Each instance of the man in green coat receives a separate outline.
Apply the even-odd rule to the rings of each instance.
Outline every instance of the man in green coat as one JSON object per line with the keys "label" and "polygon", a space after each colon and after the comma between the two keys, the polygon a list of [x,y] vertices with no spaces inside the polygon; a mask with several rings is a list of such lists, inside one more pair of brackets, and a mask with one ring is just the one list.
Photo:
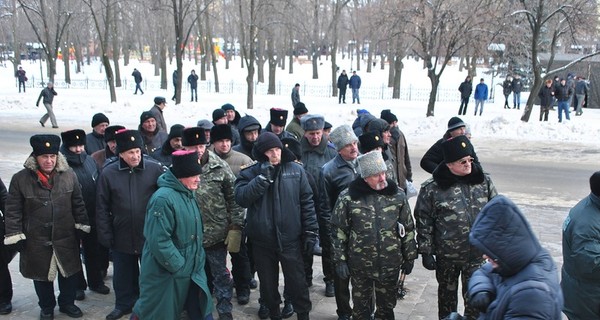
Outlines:
{"label": "man in green coat", "polygon": [[141,271],[139,279],[140,295],[134,307],[132,319],[179,319],[183,310],[187,310],[189,319],[205,319],[212,311],[212,299],[208,288],[206,275],[204,270],[205,254],[202,244],[203,240],[203,226],[199,208],[194,197],[194,191],[198,189],[202,169],[195,151],[180,150],[173,153],[172,167],[158,178],[159,189],[152,196],[148,204],[144,230],[145,242],[141,262]]}

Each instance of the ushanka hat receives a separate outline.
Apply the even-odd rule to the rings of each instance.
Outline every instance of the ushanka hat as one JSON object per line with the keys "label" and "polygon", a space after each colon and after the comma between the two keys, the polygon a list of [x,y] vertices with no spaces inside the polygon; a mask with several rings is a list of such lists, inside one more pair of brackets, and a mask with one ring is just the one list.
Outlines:
{"label": "ushanka hat", "polygon": [[102,113],[98,113],[94,115],[91,122],[91,127],[94,127],[102,123],[106,123],[108,124],[110,123],[108,117]]}
{"label": "ushanka hat", "polygon": [[359,149],[360,153],[364,154],[373,150],[378,147],[383,148],[384,148],[385,145],[382,138],[375,132],[367,132],[358,137],[359,141]]}
{"label": "ushanka hat", "polygon": [[270,123],[274,125],[279,126],[281,127],[286,125],[288,113],[288,111],[284,109],[276,108],[271,108],[270,111]]}
{"label": "ushanka hat", "polygon": [[121,153],[131,149],[138,148],[143,149],[143,140],[141,135],[138,130],[133,130],[123,129],[116,132],[115,138],[117,146],[117,153]]}
{"label": "ushanka hat", "polygon": [[222,124],[214,126],[213,126],[210,131],[210,142],[213,143],[220,140],[227,139],[232,140],[233,138],[232,130],[230,125],[226,124]]}
{"label": "ushanka hat", "polygon": [[84,131],[80,129],[73,129],[75,130],[66,131],[61,133],[61,136],[63,144],[68,148],[74,146],[85,146],[86,144],[86,136],[85,131]]}
{"label": "ushanka hat", "polygon": [[172,164],[170,169],[173,174],[176,178],[181,178],[192,177],[198,175],[202,173],[202,167],[196,151],[182,150],[178,150],[172,153]]}
{"label": "ushanka hat", "polygon": [[467,156],[473,156],[473,147],[468,138],[464,134],[456,137],[448,139],[441,144],[443,152],[444,159],[444,163],[451,163],[461,159]]}
{"label": "ushanka hat", "polygon": [[313,114],[311,115],[307,115],[301,118],[301,125],[303,130],[308,131],[319,130],[324,128],[324,123],[325,121],[323,116],[317,114]]}
{"label": "ushanka hat", "polygon": [[287,137],[282,139],[281,138],[282,145],[287,149],[293,153],[296,158],[296,159],[300,161],[302,156],[302,150],[301,143],[297,140],[295,138]]}
{"label": "ushanka hat", "polygon": [[51,134],[40,134],[34,135],[30,138],[30,145],[32,146],[34,155],[37,156],[45,154],[58,154],[61,140],[59,136]]}
{"label": "ushanka hat", "polygon": [[187,128],[183,130],[182,141],[182,145],[187,147],[192,146],[203,144],[208,144],[208,142],[205,135],[204,128],[196,127],[190,127],[192,128]]}
{"label": "ushanka hat", "polygon": [[112,125],[114,126],[110,126],[105,129],[104,140],[105,142],[109,142],[110,141],[115,140],[115,136],[117,131],[124,129],[125,129],[125,127],[120,125]]}
{"label": "ushanka hat", "polygon": [[359,172],[361,177],[364,178],[378,174],[387,171],[387,167],[384,160],[381,152],[376,151],[372,151],[362,155],[357,158]]}
{"label": "ushanka hat", "polygon": [[337,152],[343,148],[347,145],[359,141],[355,134],[350,125],[345,124],[340,126],[335,129],[330,133],[329,138],[336,148]]}

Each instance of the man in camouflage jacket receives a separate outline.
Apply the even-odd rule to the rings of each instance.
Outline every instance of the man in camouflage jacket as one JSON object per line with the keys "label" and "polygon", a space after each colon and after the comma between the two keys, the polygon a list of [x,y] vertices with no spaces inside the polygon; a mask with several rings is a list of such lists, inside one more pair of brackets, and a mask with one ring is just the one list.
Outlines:
{"label": "man in camouflage jacket", "polygon": [[[419,193],[414,212],[417,226],[418,251],[422,256],[424,267],[429,270],[435,270],[438,283],[438,315],[440,320],[457,310],[457,297],[458,279],[461,275],[463,294],[465,298],[469,280],[473,272],[483,264],[482,253],[469,243],[469,232],[479,212],[497,193],[496,189],[488,175],[484,173],[480,164],[474,161],[474,150],[467,137],[461,135],[441,143],[445,161],[438,165],[431,178],[423,183]],[[465,319],[476,319],[479,313],[466,302]]]}
{"label": "man in camouflage jacket", "polygon": [[376,307],[375,319],[394,319],[394,309],[397,300],[396,295],[389,292],[395,292],[400,270],[410,274],[417,256],[414,225],[409,204],[405,195],[394,181],[386,178],[386,166],[380,151],[373,151],[359,157],[358,164],[361,176],[352,181],[347,188],[340,194],[331,219],[334,254],[334,261],[336,265],[336,271],[341,278],[351,277],[352,286],[353,312],[352,319],[357,320],[371,319],[371,300],[374,286]]}

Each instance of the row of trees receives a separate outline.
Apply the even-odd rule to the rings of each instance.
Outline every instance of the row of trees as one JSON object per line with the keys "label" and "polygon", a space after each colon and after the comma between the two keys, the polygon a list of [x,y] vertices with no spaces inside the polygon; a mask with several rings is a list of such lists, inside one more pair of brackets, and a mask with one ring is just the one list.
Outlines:
{"label": "row of trees", "polygon": [[[2,21],[5,39],[9,39],[15,52],[14,67],[21,63],[19,52],[25,42],[37,41],[42,44],[50,80],[55,76],[59,47],[66,56],[72,44],[79,67],[91,58],[91,48],[97,47],[110,85],[110,100],[117,101],[115,87],[120,86],[119,60],[127,65],[133,51],[143,56],[145,47],[150,46],[150,57],[164,89],[167,85],[167,60],[175,58],[178,72],[176,100],[179,104],[183,73],[182,64],[186,48],[191,40],[195,47],[210,48],[194,56],[202,81],[212,69],[217,93],[219,85],[215,53],[211,50],[213,37],[221,37],[232,43],[239,42],[242,67],[247,70],[247,108],[253,108],[254,81],[268,82],[269,93],[275,93],[276,68],[286,69],[293,74],[293,53],[305,47],[311,59],[313,80],[319,78],[317,66],[321,58],[331,62],[332,95],[336,96],[337,52],[351,50],[356,57],[366,54],[366,72],[371,72],[374,60],[380,60],[380,69],[389,64],[388,86],[393,88],[393,98],[399,98],[403,59],[408,55],[419,57],[431,82],[431,93],[426,116],[434,116],[435,97],[441,76],[452,58],[461,58],[460,68],[467,68],[470,75],[476,76],[476,62],[483,60],[497,66],[528,65],[533,76],[532,90],[536,92],[541,87],[543,79],[568,68],[549,70],[557,49],[594,41],[597,33],[597,2],[593,0],[564,0],[559,2],[544,0],[477,0],[471,1],[451,0],[148,0],[0,0],[2,5]],[[542,65],[538,59],[538,52],[550,52],[549,65]],[[500,53],[488,50],[491,44],[503,44],[505,49]],[[528,121],[533,101],[531,97],[523,116],[523,121]],[[68,59],[63,59],[67,83],[70,75]],[[356,58],[354,69],[361,70],[363,61]],[[578,61],[599,53],[594,50]],[[231,60],[227,55],[226,69]],[[225,49],[226,54],[235,52]]]}

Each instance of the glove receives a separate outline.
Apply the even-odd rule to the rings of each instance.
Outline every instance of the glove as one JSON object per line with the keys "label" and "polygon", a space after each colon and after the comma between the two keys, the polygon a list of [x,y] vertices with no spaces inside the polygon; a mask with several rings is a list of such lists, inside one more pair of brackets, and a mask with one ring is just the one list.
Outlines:
{"label": "glove", "polygon": [[20,253],[21,253],[25,250],[26,246],[26,242],[25,240],[21,240],[16,243],[12,245],[14,249]]}
{"label": "glove", "polygon": [[84,230],[76,229],[76,233],[79,240],[84,240],[89,234],[83,231]]}
{"label": "glove", "polygon": [[404,273],[405,275],[409,275],[412,271],[414,266],[414,260],[410,260],[412,261],[406,261],[402,264],[401,269]]}
{"label": "glove", "polygon": [[312,255],[313,253],[314,247],[317,241],[317,237],[318,237],[316,233],[311,231],[307,231],[306,233],[305,231],[304,246],[304,253],[308,255]]}
{"label": "glove", "polygon": [[39,103],[36,103],[36,107],[39,107]]}
{"label": "glove", "polygon": [[242,230],[239,230],[233,229],[228,231],[224,244],[227,245],[227,251],[231,253],[238,253],[240,250],[242,235]]}
{"label": "glove", "polygon": [[274,179],[275,168],[271,163],[267,162],[263,162],[260,169],[261,171],[261,175],[265,177],[268,181],[272,182]]}
{"label": "glove", "polygon": [[434,255],[430,254],[423,254],[422,257],[422,262],[424,267],[428,270],[435,270],[436,268],[436,261]]}
{"label": "glove", "polygon": [[350,275],[349,269],[346,262],[340,262],[336,267],[336,272],[338,276],[342,279],[347,279]]}
{"label": "glove", "polygon": [[480,311],[485,313],[486,312],[488,307],[491,302],[491,297],[490,293],[486,291],[476,293],[470,300],[468,304],[472,307]]}

